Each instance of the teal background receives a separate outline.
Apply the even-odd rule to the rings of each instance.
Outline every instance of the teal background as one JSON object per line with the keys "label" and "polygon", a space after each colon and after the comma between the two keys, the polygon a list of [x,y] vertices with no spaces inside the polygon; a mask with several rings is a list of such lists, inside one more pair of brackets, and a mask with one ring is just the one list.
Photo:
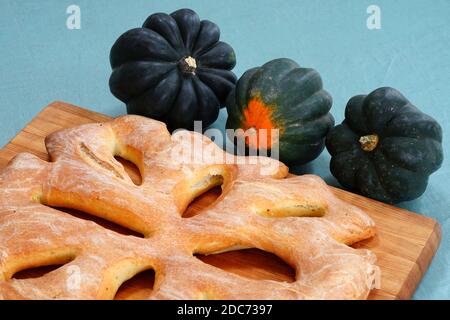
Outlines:
{"label": "teal background", "polygon": [[[108,57],[110,48],[119,35],[130,28],[140,26],[149,14],[160,11],[169,13],[179,8],[188,7],[197,11],[201,18],[214,21],[221,27],[222,39],[234,46],[238,61],[235,71],[239,77],[247,69],[279,57],[289,57],[299,62],[302,66],[315,68],[321,73],[325,88],[332,94],[334,101],[332,112],[338,122],[342,122],[345,105],[349,98],[357,94],[367,93],[381,86],[391,86],[398,89],[424,111],[439,120],[444,130],[444,147],[446,159],[440,171],[431,176],[428,189],[421,198],[399,206],[438,219],[442,226],[443,238],[437,255],[414,296],[417,299],[450,299],[450,194],[448,184],[450,180],[450,168],[447,144],[450,139],[450,28],[448,22],[450,14],[450,0],[399,0],[395,1],[373,0],[322,0],[318,1],[282,0],[200,0],[196,1],[142,0],[119,1],[115,0],[40,0],[0,0],[0,145],[4,145],[47,104],[55,100],[62,100],[114,116],[125,113],[123,104],[111,95],[108,86],[110,71]],[[317,160],[303,168],[297,168],[296,172],[310,172],[320,175],[332,184],[336,183],[329,173],[329,154],[325,151]],[[380,5],[382,16],[382,30],[368,30],[366,26],[367,7],[372,4]],[[81,7],[81,30],[67,30],[66,25],[66,9],[71,3]],[[223,128],[227,113],[223,111],[214,126]]]}

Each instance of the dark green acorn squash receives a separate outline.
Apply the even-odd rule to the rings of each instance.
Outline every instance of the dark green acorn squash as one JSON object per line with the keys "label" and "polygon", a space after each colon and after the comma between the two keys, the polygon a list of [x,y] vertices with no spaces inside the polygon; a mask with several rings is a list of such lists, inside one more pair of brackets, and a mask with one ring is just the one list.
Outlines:
{"label": "dark green acorn squash", "polygon": [[392,88],[380,88],[369,94],[356,96],[349,100],[346,109],[344,122],[331,130],[326,139],[326,146],[332,157],[330,168],[332,173],[342,185],[365,196],[389,203],[394,203],[414,199],[422,195],[426,188],[429,176],[441,166],[443,160],[442,139],[442,130],[439,124],[431,117],[423,113],[414,106],[399,92]]}
{"label": "dark green acorn squash", "polygon": [[[239,80],[235,88],[231,91],[226,103],[228,114],[227,129],[243,129],[246,133],[252,130],[257,139],[251,139],[246,134],[245,141],[248,150],[252,150],[253,154],[257,150],[265,150],[269,152],[276,147],[279,151],[279,159],[289,165],[297,165],[306,163],[316,158],[322,151],[324,147],[324,139],[329,130],[334,126],[334,120],[329,111],[332,105],[332,98],[322,87],[322,81],[318,72],[312,69],[302,68],[295,62],[289,59],[281,58],[269,62],[261,67],[248,70]],[[278,129],[278,139],[272,139],[270,129]],[[266,139],[260,137],[261,129],[267,129]]]}
{"label": "dark green acorn squash", "polygon": [[126,103],[128,113],[141,115],[164,121],[171,130],[178,128],[192,129],[195,120],[203,120],[203,127],[207,127],[217,119],[220,107],[224,105],[227,95],[234,86],[237,79],[231,71],[236,63],[235,53],[229,45],[219,40],[220,31],[217,25],[207,20],[200,21],[199,17],[193,10],[181,9],[171,14],[157,13],[150,16],[141,28],[132,29],[120,36],[111,49],[110,62],[113,70],[110,80],[110,89],[116,97]]}

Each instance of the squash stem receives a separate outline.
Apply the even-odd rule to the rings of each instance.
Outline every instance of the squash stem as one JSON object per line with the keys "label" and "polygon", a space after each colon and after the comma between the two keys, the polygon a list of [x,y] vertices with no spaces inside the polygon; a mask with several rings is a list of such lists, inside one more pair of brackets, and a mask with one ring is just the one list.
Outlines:
{"label": "squash stem", "polygon": [[196,68],[197,70],[197,65],[196,61],[193,57],[189,56],[182,58],[179,64],[182,71],[182,72],[186,73],[190,73],[195,74]]}
{"label": "squash stem", "polygon": [[374,150],[377,146],[379,141],[379,139],[378,135],[374,134],[370,135],[362,136],[359,140],[361,147],[364,151],[370,152]]}

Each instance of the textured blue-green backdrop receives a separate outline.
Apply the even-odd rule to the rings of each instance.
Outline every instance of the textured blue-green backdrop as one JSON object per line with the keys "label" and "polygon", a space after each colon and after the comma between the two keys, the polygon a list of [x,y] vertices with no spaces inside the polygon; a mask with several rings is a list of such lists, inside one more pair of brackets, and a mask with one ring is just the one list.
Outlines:
{"label": "textured blue-green backdrop", "polygon": [[[114,116],[125,113],[124,105],[110,94],[108,84],[110,69],[108,58],[110,47],[118,36],[128,29],[140,26],[148,15],[155,12],[171,12],[184,6],[196,10],[202,18],[214,21],[221,27],[222,39],[233,46],[237,55],[236,75],[240,75],[247,69],[261,64],[273,58],[288,57],[297,61],[303,66],[315,68],[322,74],[325,87],[334,97],[333,114],[338,122],[342,121],[345,104],[352,95],[367,93],[380,86],[392,86],[404,93],[413,103],[440,121],[444,130],[444,150],[450,138],[450,29],[448,19],[450,15],[450,1],[446,0],[339,0],[304,1],[300,0],[200,0],[195,1],[167,0],[40,0],[0,0],[0,146],[6,143],[46,105],[53,100],[62,100]],[[442,225],[443,237],[439,251],[415,295],[419,299],[450,298],[450,193],[448,185],[450,181],[450,164],[446,159],[441,170],[432,176],[427,192],[419,199],[399,206],[439,219]],[[298,172],[310,172],[318,174],[331,183],[336,183],[328,170],[329,156],[326,150],[318,159],[306,167],[298,168]],[[81,30],[69,30],[66,26],[66,9],[71,3],[81,7]],[[370,30],[366,27],[367,7],[372,4],[378,5],[381,9],[382,29]],[[223,127],[226,114],[223,110],[215,127]]]}

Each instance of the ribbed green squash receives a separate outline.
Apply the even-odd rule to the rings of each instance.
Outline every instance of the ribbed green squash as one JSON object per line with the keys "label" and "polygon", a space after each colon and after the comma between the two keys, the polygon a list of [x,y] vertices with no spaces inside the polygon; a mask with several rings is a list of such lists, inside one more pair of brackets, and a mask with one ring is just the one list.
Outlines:
{"label": "ribbed green squash", "polygon": [[[312,69],[302,68],[295,62],[289,59],[281,58],[269,62],[261,67],[248,70],[240,79],[235,89],[230,92],[226,103],[228,114],[227,129],[242,129],[247,132],[251,130],[258,135],[262,128],[268,130],[267,139],[245,140],[248,150],[265,149],[269,151],[275,147],[279,148],[279,159],[287,164],[304,164],[316,158],[324,148],[324,138],[334,124],[334,120],[329,111],[332,105],[332,98],[322,87],[322,81],[318,72]],[[271,129],[279,129],[278,141],[272,141]]]}
{"label": "ribbed green squash", "polygon": [[231,71],[236,63],[235,53],[231,46],[220,40],[220,28],[211,21],[201,20],[195,12],[189,9],[180,9],[169,15],[164,13],[156,13],[147,18],[142,28],[131,29],[119,37],[111,49],[110,60],[113,70],[109,82],[111,91],[116,97],[126,103],[128,113],[141,115],[165,122],[171,131],[179,128],[194,129],[194,121],[201,121],[204,129],[216,120],[220,110],[237,79]]}
{"label": "ribbed green squash", "polygon": [[384,202],[393,203],[414,199],[420,196],[425,191],[429,176],[441,166],[443,160],[442,139],[442,130],[439,124],[431,117],[423,113],[410,103],[401,93],[394,89],[385,87],[378,89],[368,95],[361,95],[353,97],[347,104],[344,122],[331,130],[327,137],[326,146],[332,157],[330,167],[332,173],[342,185],[361,194]]}

